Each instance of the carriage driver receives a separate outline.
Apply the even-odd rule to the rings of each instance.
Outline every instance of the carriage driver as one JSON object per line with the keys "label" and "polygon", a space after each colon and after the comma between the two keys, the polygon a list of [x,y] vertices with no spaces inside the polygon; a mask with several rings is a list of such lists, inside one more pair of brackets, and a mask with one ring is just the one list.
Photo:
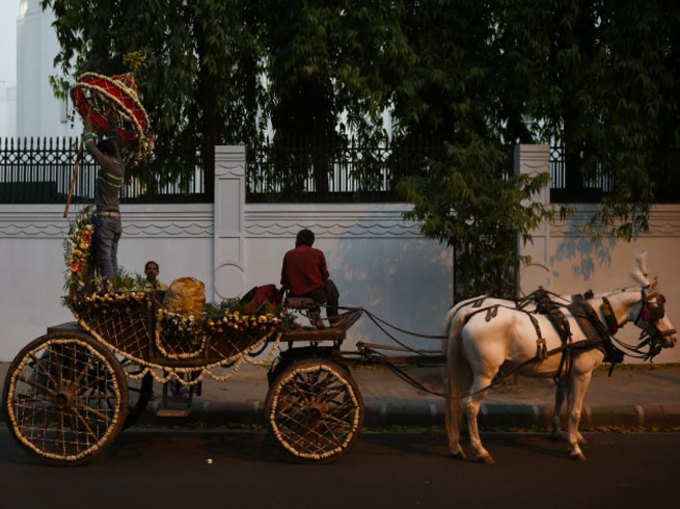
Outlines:
{"label": "carriage driver", "polygon": [[[298,232],[296,239],[295,249],[289,250],[284,256],[282,266],[281,284],[289,293],[290,297],[303,297],[310,298],[320,304],[326,304],[326,311],[329,322],[333,323],[338,314],[338,306],[339,294],[334,282],[330,280],[325,258],[323,252],[312,247],[315,239],[314,233],[308,229],[304,229]],[[317,326],[323,327],[323,323],[318,320]]]}
{"label": "carriage driver", "polygon": [[100,138],[86,120],[82,141],[84,145],[100,165],[96,182],[95,194],[96,214],[94,218],[95,229],[94,240],[94,255],[96,264],[102,276],[106,278],[112,278],[117,272],[117,254],[118,244],[122,231],[119,206],[121,190],[124,182],[125,172],[125,167],[119,152],[116,130],[112,130],[108,136]]}

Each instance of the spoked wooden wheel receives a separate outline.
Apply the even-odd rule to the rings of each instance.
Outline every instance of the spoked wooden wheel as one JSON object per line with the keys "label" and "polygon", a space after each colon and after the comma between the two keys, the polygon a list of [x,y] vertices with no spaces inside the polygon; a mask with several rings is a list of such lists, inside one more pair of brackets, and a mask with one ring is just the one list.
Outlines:
{"label": "spoked wooden wheel", "polygon": [[128,394],[126,380],[121,368],[113,355],[86,335],[62,333],[44,336],[34,341],[22,350],[9,367],[4,389],[3,402],[11,432],[21,445],[42,458],[61,464],[76,464],[86,462],[102,452],[111,444],[122,428],[128,410]]}
{"label": "spoked wooden wheel", "polygon": [[297,362],[284,369],[273,382],[268,393],[265,411],[265,418],[275,440],[287,454],[300,461],[317,462],[332,462],[350,449],[359,435],[364,415],[364,407],[360,393],[349,372],[336,363],[326,360],[314,359]]}

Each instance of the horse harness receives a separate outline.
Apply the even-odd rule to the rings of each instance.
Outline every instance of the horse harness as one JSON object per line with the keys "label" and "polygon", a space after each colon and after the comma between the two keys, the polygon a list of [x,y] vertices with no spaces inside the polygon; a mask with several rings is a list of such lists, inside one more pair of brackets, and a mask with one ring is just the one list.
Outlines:
{"label": "horse harness", "polygon": [[[562,304],[551,299],[550,295],[562,297],[540,287],[524,298],[512,301],[515,306],[500,304],[482,307],[484,303],[489,297],[483,296],[470,303],[470,307],[476,309],[466,317],[466,323],[473,316],[482,312],[486,313],[485,320],[489,321],[496,317],[500,307],[525,313],[529,318],[537,334],[537,351],[535,356],[507,370],[501,368],[489,385],[466,395],[466,397],[486,391],[530,363],[543,361],[548,357],[561,353],[560,365],[555,377],[555,383],[565,382],[571,374],[573,366],[573,352],[577,350],[584,351],[595,349],[601,350],[605,355],[604,361],[611,363],[609,373],[610,377],[614,367],[623,360],[624,352],[614,346],[612,339],[628,351],[624,354],[647,360],[659,353],[661,347],[658,341],[667,335],[674,334],[676,329],[660,332],[654,324],[665,315],[665,298],[659,294],[656,304],[652,304],[648,296],[642,294],[642,306],[639,314],[633,323],[643,320],[648,326],[644,327],[640,337],[642,341],[635,348],[621,342],[614,337],[619,327],[610,302],[606,297],[602,297],[603,302],[600,308],[606,324],[602,323],[594,309],[587,301],[593,297],[593,292],[589,290],[583,294],[572,295],[571,304]],[[427,393],[446,398],[447,394],[431,390],[401,369],[371,347],[378,346],[359,343],[362,354],[372,359],[378,359],[385,364],[396,374],[406,382]],[[545,315],[557,331],[562,345],[549,351],[535,315],[536,313]],[[447,336],[435,336],[419,334],[400,329],[370,314],[367,310],[362,310],[375,322],[377,326],[408,351],[422,355],[424,352],[409,347],[400,342],[385,330],[379,322],[407,334],[436,339],[445,339]],[[569,323],[561,309],[565,307],[569,310],[584,334],[585,339],[575,342],[571,341],[572,336]],[[533,302],[537,308],[532,312],[525,308]],[[642,352],[641,347],[649,345],[649,352]]]}
{"label": "horse harness", "polygon": [[[572,302],[567,305],[559,303],[550,298],[550,292],[541,287],[524,298],[515,301],[515,308],[498,303],[481,309],[485,296],[472,303],[471,307],[479,308],[469,315],[466,321],[476,314],[486,312],[485,320],[489,321],[497,316],[498,308],[503,307],[524,313],[528,316],[537,334],[537,351],[535,356],[507,372],[499,371],[494,380],[504,378],[532,362],[541,362],[553,355],[561,353],[560,363],[555,377],[555,383],[570,377],[573,367],[573,352],[590,350],[595,348],[601,350],[605,356],[604,361],[611,364],[609,375],[611,376],[614,366],[623,361],[624,353],[613,345],[609,330],[613,335],[618,327],[610,302],[604,297],[601,309],[607,323],[603,324],[596,312],[587,300],[593,297],[592,291],[588,290],[584,295],[580,294],[572,296]],[[546,316],[561,339],[561,346],[548,351],[539,323],[535,316],[537,313]],[[585,339],[572,343],[572,334],[570,325],[562,310],[566,306],[583,332]],[[536,305],[535,311],[530,311],[525,308],[532,303]]]}

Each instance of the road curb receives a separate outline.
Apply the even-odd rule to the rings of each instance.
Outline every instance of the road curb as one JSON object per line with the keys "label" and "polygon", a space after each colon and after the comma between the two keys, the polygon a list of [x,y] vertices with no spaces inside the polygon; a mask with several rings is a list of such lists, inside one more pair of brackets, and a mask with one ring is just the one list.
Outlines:
{"label": "road curb", "polygon": [[[394,426],[415,426],[420,427],[445,426],[445,405],[443,400],[434,401],[428,400],[375,399],[365,402],[364,426],[375,428]],[[673,427],[680,426],[680,405],[601,405],[584,407],[581,419],[581,427]],[[549,429],[552,424],[553,411],[551,406],[545,405],[510,403],[491,403],[483,404],[479,414],[479,423],[482,427],[500,429],[530,428]],[[263,402],[259,401],[233,403],[208,401],[195,404],[190,415],[184,419],[175,421],[180,426],[182,422],[201,423],[205,425],[225,425],[229,424],[252,425],[264,425],[264,413]],[[172,419],[156,417],[155,413],[158,403],[154,402],[145,413],[140,422],[144,424],[167,425],[173,423]],[[568,420],[564,412],[561,419],[563,426]]]}
{"label": "road curb", "polygon": [[[233,402],[203,401],[199,400],[194,402],[191,413],[187,417],[178,419],[158,417],[156,414],[160,401],[150,403],[138,424],[158,426],[174,426],[193,425],[197,426],[264,425],[264,406],[263,401]],[[418,400],[386,398],[366,400],[364,426],[374,428],[379,428],[392,426],[443,427],[445,423],[445,400],[422,399]],[[664,427],[680,427],[680,404],[653,405],[631,405],[608,405],[584,406],[581,418],[581,427]],[[484,428],[503,429],[531,428],[550,429],[552,421],[552,407],[548,405],[509,403],[489,403],[482,405],[478,419],[479,425]],[[0,414],[0,422],[6,422],[6,416],[3,410]],[[566,425],[567,417],[564,411],[561,417],[562,424]]]}

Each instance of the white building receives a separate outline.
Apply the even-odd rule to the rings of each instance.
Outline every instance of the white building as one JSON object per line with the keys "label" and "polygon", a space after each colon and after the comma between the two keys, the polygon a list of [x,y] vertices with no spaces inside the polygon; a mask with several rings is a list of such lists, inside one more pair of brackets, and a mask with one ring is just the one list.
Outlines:
{"label": "white building", "polygon": [[54,68],[53,61],[59,50],[59,46],[54,28],[51,25],[55,19],[52,10],[43,11],[40,6],[40,0],[20,0],[19,14],[17,20],[17,75],[16,98],[16,135],[21,136],[57,137],[66,136],[76,136],[83,130],[77,118],[73,128],[69,117],[71,106],[67,101],[55,98],[49,79],[51,75],[57,74],[58,70]]}
{"label": "white building", "polygon": [[0,82],[0,139],[3,138],[15,137],[17,132],[16,129],[16,86]]}

